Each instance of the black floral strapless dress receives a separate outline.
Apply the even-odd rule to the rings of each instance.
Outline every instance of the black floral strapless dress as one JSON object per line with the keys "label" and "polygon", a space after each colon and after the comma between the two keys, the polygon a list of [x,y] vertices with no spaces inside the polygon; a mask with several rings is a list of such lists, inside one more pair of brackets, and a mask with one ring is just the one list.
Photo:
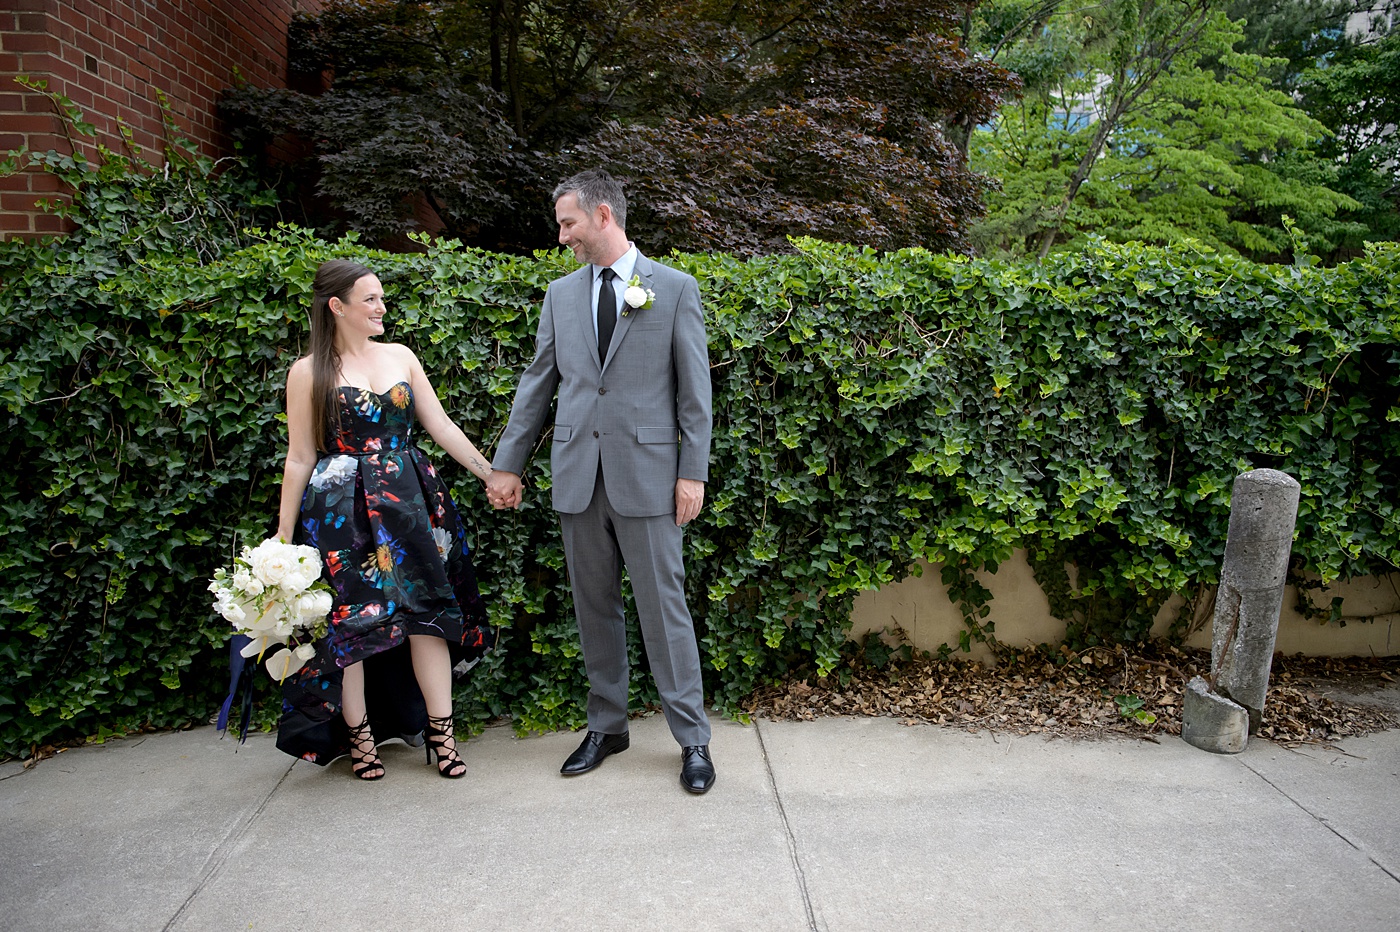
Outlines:
{"label": "black floral strapless dress", "polygon": [[426,723],[426,710],[405,643],[409,635],[430,635],[446,639],[459,671],[495,643],[478,589],[464,528],[444,482],[412,440],[413,398],[409,384],[401,381],[383,393],[350,387],[339,388],[340,422],[328,453],[316,465],[302,501],[296,542],[317,547],[323,560],[323,576],[335,592],[329,633],[317,646],[316,656],[297,674],[283,682],[283,714],[279,723],[278,748],[321,765],[348,751],[348,733],[340,714],[341,669],[363,661],[370,722],[378,741],[401,735],[415,744]]}

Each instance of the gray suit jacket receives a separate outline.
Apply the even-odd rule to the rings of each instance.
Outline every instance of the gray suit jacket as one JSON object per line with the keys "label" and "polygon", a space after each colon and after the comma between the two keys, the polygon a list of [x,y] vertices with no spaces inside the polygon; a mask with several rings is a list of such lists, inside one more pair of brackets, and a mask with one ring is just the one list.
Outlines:
{"label": "gray suit jacket", "polygon": [[606,360],[599,361],[592,316],[591,267],[587,265],[551,283],[544,298],[534,359],[520,379],[508,425],[498,446],[492,467],[520,474],[548,415],[557,392],[558,404],[552,440],[553,507],[562,513],[582,513],[591,502],[600,458],[611,504],[622,515],[637,517],[673,514],[676,478],[707,481],[712,424],[711,388],[706,335],[696,279],[638,254],[634,272],[656,296],[651,308],[631,309],[619,319]]}

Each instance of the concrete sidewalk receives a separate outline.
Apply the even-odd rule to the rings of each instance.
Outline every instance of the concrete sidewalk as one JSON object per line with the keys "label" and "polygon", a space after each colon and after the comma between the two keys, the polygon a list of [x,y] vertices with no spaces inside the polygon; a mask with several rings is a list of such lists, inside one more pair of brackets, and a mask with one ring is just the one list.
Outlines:
{"label": "concrete sidewalk", "polygon": [[1211,756],[1179,741],[1057,741],[905,725],[885,718],[743,725],[717,720],[712,747],[719,780],[708,796],[691,797],[678,784],[679,754],[659,716],[633,722],[631,749],[586,776],[564,780],[556,770],[580,738],[575,733],[520,739],[496,728],[466,744],[467,779],[440,780],[418,752],[395,743],[382,748],[388,776],[373,784],[354,781],[346,759],[325,769],[287,759],[262,735],[240,749],[207,727],[68,751],[31,770],[0,764],[0,927],[13,932],[131,930],[810,930],[1377,930],[1400,930],[1400,730],[1348,741],[1339,749],[1287,750],[1259,739],[1238,757]]}

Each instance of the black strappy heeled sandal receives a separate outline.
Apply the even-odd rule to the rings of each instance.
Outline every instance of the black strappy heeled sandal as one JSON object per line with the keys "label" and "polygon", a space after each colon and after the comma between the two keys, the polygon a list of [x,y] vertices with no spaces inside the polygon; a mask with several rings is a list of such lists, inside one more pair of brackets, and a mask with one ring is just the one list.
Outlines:
{"label": "black strappy heeled sandal", "polygon": [[[382,778],[386,772],[378,755],[367,715],[358,725],[349,727],[351,766],[353,775],[362,780],[370,781]],[[371,775],[365,774],[377,769],[378,773]],[[370,748],[367,752],[363,749],[366,745]]]}
{"label": "black strappy heeled sandal", "polygon": [[[468,769],[455,748],[454,724],[451,716],[440,718],[428,716],[428,726],[425,730],[425,748],[429,765],[433,763],[434,754],[436,754],[438,772],[443,778],[455,779],[463,777]],[[450,737],[454,741],[454,746],[448,749],[447,742]],[[442,768],[445,761],[448,768]]]}

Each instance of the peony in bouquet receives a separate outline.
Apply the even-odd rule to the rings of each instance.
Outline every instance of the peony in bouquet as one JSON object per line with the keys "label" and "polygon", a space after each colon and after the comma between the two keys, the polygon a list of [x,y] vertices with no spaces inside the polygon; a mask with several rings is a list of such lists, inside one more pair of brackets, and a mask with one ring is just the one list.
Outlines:
{"label": "peony in bouquet", "polygon": [[321,560],[316,548],[269,539],[252,548],[245,546],[230,568],[218,568],[208,588],[215,596],[213,608],[234,626],[236,632],[247,636],[251,642],[240,651],[243,657],[260,657],[271,648],[273,652],[263,661],[270,675],[280,682],[303,667],[315,654],[314,641],[324,636],[328,627],[328,616],[333,604],[331,590],[321,578]]}

